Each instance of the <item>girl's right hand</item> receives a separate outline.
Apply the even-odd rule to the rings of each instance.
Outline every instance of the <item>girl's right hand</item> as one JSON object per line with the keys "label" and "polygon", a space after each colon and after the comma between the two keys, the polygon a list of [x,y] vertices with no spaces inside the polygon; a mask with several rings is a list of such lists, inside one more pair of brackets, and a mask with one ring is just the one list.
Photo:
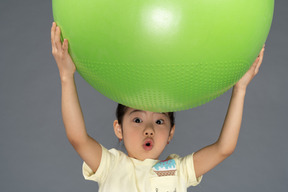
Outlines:
{"label": "girl's right hand", "polygon": [[75,65],[71,57],[68,52],[68,40],[66,39],[64,39],[63,44],[61,44],[60,35],[61,34],[60,27],[57,26],[55,22],[53,22],[51,29],[51,35],[52,53],[53,55],[57,64],[59,71],[61,80],[62,79],[64,79],[68,77],[73,77],[74,73],[75,73],[76,69]]}

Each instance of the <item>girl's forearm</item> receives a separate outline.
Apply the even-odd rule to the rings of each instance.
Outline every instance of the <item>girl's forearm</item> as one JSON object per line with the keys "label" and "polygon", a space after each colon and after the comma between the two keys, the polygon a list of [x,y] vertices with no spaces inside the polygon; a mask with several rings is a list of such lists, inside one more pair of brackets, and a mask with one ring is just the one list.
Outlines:
{"label": "girl's forearm", "polygon": [[200,176],[206,173],[232,154],[236,146],[238,138],[241,125],[243,109],[245,95],[246,91],[241,89],[235,88],[234,86],[230,102],[220,135],[217,141],[213,144],[203,148],[195,153],[193,157],[194,159],[194,164],[196,175],[196,177]]}
{"label": "girl's forearm", "polygon": [[219,138],[217,142],[220,151],[225,154],[231,154],[234,150],[236,147],[239,135],[242,119],[246,89],[239,89],[234,87],[233,89],[231,98],[228,109]]}
{"label": "girl's forearm", "polygon": [[62,115],[63,121],[68,139],[72,144],[78,142],[82,141],[83,139],[87,139],[88,136],[86,131],[85,124],[81,108],[79,101],[75,83],[73,74],[72,76],[61,78],[62,92]]}

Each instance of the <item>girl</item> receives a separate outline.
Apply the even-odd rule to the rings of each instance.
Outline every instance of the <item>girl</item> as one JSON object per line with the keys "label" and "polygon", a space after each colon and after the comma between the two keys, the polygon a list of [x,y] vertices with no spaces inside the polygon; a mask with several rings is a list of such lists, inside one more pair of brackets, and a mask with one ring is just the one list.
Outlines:
{"label": "girl", "polygon": [[219,139],[214,143],[200,150],[185,157],[180,157],[174,154],[171,155],[164,161],[157,160],[167,144],[172,140],[175,129],[173,113],[157,113],[130,108],[122,105],[118,105],[117,112],[117,120],[115,120],[113,125],[115,134],[120,141],[123,140],[128,155],[125,154],[115,149],[108,150],[87,134],[83,117],[77,94],[74,80],[75,66],[68,52],[68,42],[66,38],[61,45],[60,36],[60,28],[53,22],[51,33],[52,52],[57,64],[59,70],[62,88],[62,116],[68,139],[74,148],[83,160],[83,174],[86,179],[98,182],[99,186],[99,191],[114,192],[120,191],[131,192],[141,191],[158,192],[177,192],[187,191],[188,186],[195,186],[201,181],[202,176],[232,154],[236,146],[241,124],[244,100],[247,86],[257,73],[262,62],[264,51],[264,47],[251,67],[248,71],[234,86],[229,106]]}

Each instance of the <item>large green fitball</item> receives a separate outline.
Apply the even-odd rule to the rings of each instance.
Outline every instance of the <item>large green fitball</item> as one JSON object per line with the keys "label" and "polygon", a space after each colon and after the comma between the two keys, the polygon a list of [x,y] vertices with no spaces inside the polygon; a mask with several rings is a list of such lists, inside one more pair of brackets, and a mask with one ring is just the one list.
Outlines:
{"label": "large green fitball", "polygon": [[69,40],[69,51],[80,75],[100,93],[117,102],[135,108],[157,112],[177,111],[192,108],[205,103],[222,94],[233,86],[245,73],[250,67],[258,55],[268,35],[273,17],[274,0],[80,0],[53,0],[53,7],[54,19],[61,29],[63,37]]}

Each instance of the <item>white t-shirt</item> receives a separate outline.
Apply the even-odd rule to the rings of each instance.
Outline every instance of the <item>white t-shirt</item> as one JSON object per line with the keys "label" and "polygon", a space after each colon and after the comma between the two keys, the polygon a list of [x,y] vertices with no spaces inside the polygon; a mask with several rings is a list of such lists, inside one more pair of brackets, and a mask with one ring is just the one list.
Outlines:
{"label": "white t-shirt", "polygon": [[196,186],[201,182],[202,176],[196,179],[193,161],[193,154],[187,156],[181,159],[178,155],[172,154],[164,161],[149,159],[142,161],[129,157],[124,153],[115,149],[108,150],[102,146],[102,155],[100,164],[98,169],[95,174],[84,161],[83,166],[83,175],[86,180],[91,180],[99,183],[99,192],[185,192],[189,186]]}

